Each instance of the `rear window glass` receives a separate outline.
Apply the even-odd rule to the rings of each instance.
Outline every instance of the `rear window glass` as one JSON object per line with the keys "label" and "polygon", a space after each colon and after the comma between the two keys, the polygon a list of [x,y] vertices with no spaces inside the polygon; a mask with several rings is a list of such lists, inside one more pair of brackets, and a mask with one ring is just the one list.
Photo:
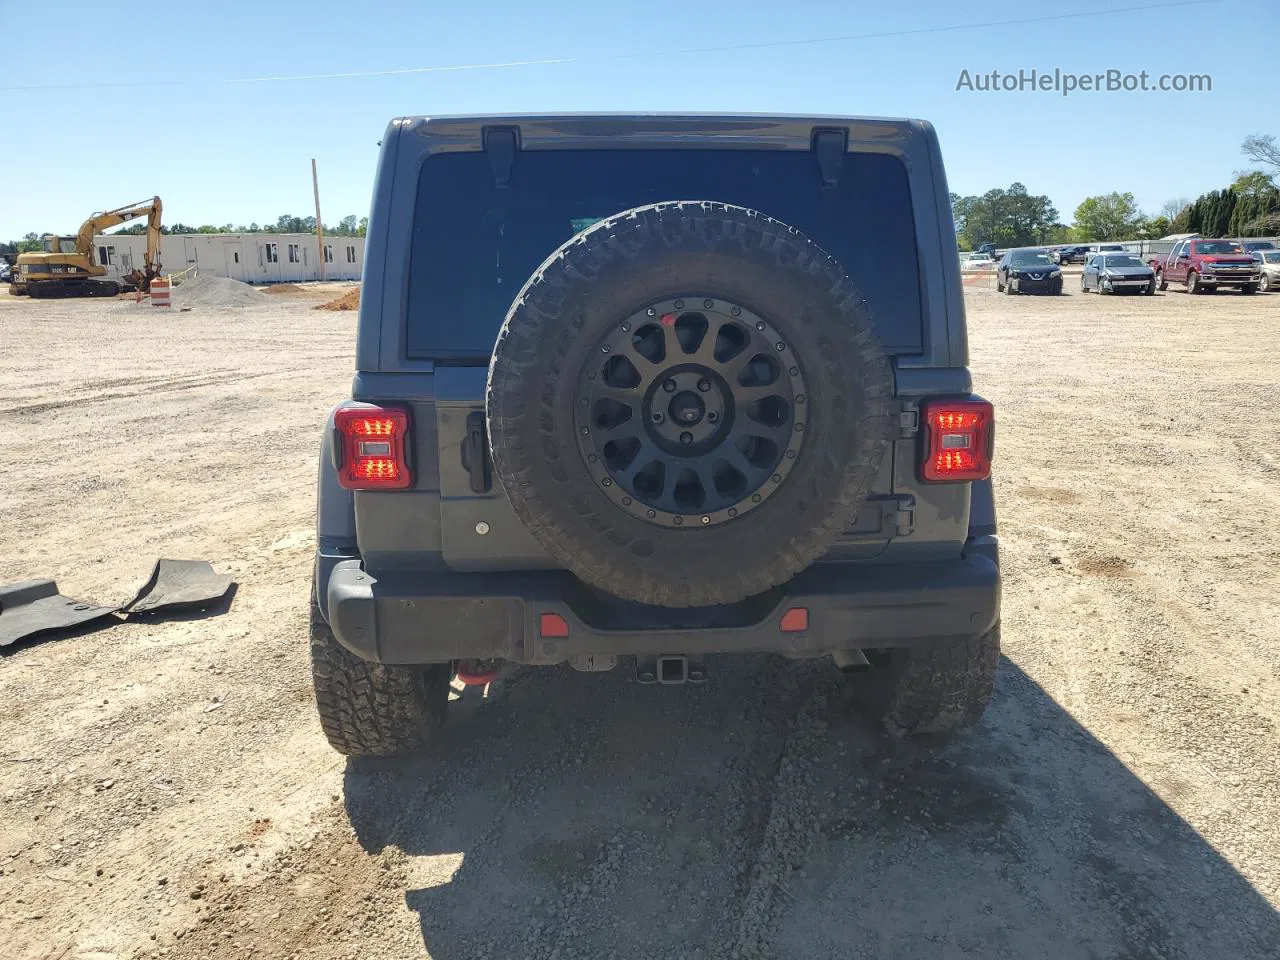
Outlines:
{"label": "rear window glass", "polygon": [[756,209],[802,230],[841,263],[872,308],[884,347],[899,354],[922,351],[920,286],[913,216],[905,167],[896,157],[873,154],[846,154],[837,186],[824,192],[814,155],[797,151],[670,150],[525,151],[518,154],[508,189],[497,189],[488,155],[480,152],[435,154],[423,164],[412,242],[406,346],[410,357],[469,360],[488,357],[512,299],[545,258],[574,234],[622,210],[664,200],[711,199]]}

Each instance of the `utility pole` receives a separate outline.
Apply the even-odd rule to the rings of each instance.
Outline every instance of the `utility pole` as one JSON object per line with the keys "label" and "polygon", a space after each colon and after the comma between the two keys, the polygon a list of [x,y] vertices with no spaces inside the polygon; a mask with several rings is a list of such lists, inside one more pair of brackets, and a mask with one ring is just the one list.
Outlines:
{"label": "utility pole", "polygon": [[323,282],[326,278],[326,266],[324,244],[324,229],[322,220],[318,184],[317,164],[314,157],[311,162],[315,203],[315,214],[320,270],[320,278]]}

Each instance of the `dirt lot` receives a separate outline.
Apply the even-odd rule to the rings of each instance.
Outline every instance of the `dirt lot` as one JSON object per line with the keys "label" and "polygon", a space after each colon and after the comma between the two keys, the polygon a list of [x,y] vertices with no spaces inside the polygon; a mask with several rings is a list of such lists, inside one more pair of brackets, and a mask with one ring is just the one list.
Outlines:
{"label": "dirt lot", "polygon": [[1280,957],[1280,452],[1280,296],[998,297],[984,282],[968,289],[975,379],[999,409],[998,490],[1005,567],[1004,660],[994,705],[978,730],[949,744],[893,742],[850,718],[839,678],[826,666],[760,658],[718,661],[705,688],[651,689],[614,676],[526,670],[454,705],[449,742],[423,762],[348,765],[324,745],[313,716],[304,631],[318,424],[350,384],[355,314],[312,310],[307,295],[277,296],[258,308],[164,313],[129,303],[0,300],[0,582],[54,576],[66,594],[108,602],[129,598],[159,556],[208,558],[241,583],[229,612],[214,618],[131,625],[17,648],[0,660],[0,956],[7,958],[495,958],[646,957],[1226,959]]}

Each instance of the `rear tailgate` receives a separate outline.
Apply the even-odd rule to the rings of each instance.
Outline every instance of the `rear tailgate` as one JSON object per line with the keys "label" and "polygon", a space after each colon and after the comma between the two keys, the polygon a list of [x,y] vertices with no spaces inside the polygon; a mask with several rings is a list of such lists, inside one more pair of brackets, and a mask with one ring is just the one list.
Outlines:
{"label": "rear tailgate", "polygon": [[[919,368],[965,365],[960,282],[933,130],[918,122],[754,117],[691,118],[658,116],[643,119],[597,117],[415,120],[399,122],[383,152],[396,158],[389,183],[384,159],[369,236],[386,233],[386,246],[370,249],[362,317],[356,399],[407,402],[413,413],[417,464],[414,490],[401,493],[362,493],[355,496],[359,546],[371,570],[442,565],[458,570],[520,570],[551,566],[550,559],[513,513],[484,458],[484,384],[490,352],[509,303],[542,260],[576,232],[622,209],[662,200],[703,197],[758,209],[802,229],[841,261],[872,307],[880,340],[898,365]],[[830,557],[850,560],[878,555],[894,539],[911,533],[914,471],[895,477],[915,456],[915,440],[904,438],[885,461],[871,500],[856,514]],[[955,520],[955,488],[946,501],[919,514]],[[920,262],[943,262],[942,271],[921,272]],[[368,322],[364,311],[379,313],[382,328]]]}

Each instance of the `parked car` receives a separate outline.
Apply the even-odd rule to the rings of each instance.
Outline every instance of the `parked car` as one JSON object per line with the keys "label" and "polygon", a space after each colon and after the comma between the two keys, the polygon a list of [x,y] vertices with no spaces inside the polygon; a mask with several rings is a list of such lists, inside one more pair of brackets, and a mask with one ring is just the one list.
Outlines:
{"label": "parked car", "polygon": [[9,282],[11,275],[11,267],[6,261],[0,260],[0,282]]}
{"label": "parked car", "polygon": [[1053,262],[1059,264],[1084,263],[1089,257],[1089,248],[1085,245],[1069,245],[1056,248],[1050,251],[1050,257]]}
{"label": "parked car", "polygon": [[975,253],[962,262],[961,266],[962,272],[986,272],[994,270],[997,262],[989,255],[985,253]]}
{"label": "parked car", "polygon": [[1244,251],[1252,254],[1258,252],[1277,249],[1276,244],[1269,240],[1244,240],[1239,242],[1241,247]]}
{"label": "parked car", "polygon": [[1148,261],[1155,271],[1159,290],[1166,290],[1170,282],[1184,284],[1189,294],[1208,293],[1224,286],[1232,286],[1249,295],[1257,292],[1261,277],[1260,264],[1235,241],[1224,239],[1191,238],[1178,242],[1164,258],[1156,258]]}
{"label": "parked car", "polygon": [[[365,273],[352,392],[318,432],[319,497],[309,645],[319,722],[331,746],[345,755],[414,753],[441,737],[452,681],[482,686],[503,663],[597,671],[631,669],[639,683],[705,683],[716,652],[830,659],[856,688],[850,701],[896,734],[948,732],[977,723],[991,697],[999,656],[1000,577],[991,473],[993,406],[971,393],[958,265],[945,211],[947,190],[934,129],[922,121],[784,117],[744,125],[734,117],[648,115],[396,119],[383,138],[368,240],[380,257]],[[825,217],[819,195],[836,210],[857,203],[858,218]]]}
{"label": "parked car", "polygon": [[1042,249],[1020,249],[1008,251],[1000,260],[996,273],[996,290],[1007,294],[1026,293],[1045,293],[1055,295],[1063,293],[1063,280],[1061,270]]}
{"label": "parked car", "polygon": [[1259,282],[1259,290],[1265,292],[1280,291],[1280,250],[1274,249],[1265,249],[1256,252],[1254,256],[1260,258],[1260,266],[1261,274]]}
{"label": "parked car", "polygon": [[974,253],[981,254],[985,254],[995,259],[997,254],[995,242],[985,242],[978,246]]}
{"label": "parked car", "polygon": [[1106,253],[1093,255],[1086,264],[1081,276],[1081,292],[1092,290],[1100,294],[1127,292],[1141,292],[1152,296],[1156,291],[1155,271],[1137,256],[1129,253]]}

